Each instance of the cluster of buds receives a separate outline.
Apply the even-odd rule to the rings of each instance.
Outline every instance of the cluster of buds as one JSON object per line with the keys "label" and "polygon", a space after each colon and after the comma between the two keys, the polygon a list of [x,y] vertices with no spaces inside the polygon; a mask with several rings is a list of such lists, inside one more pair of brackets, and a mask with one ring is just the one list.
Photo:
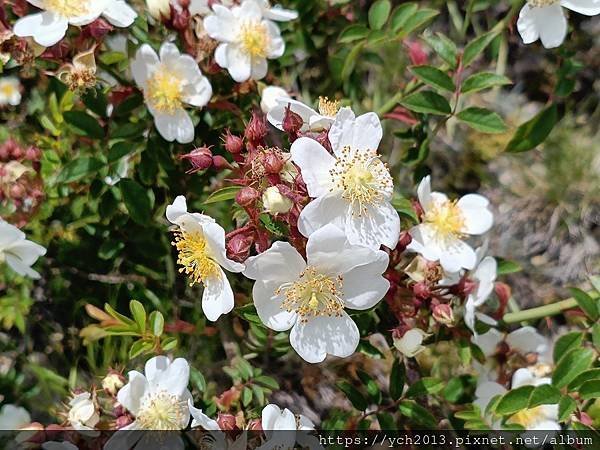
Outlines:
{"label": "cluster of buds", "polygon": [[41,166],[40,161],[42,152],[35,146],[23,147],[14,140],[10,139],[0,145],[0,208],[5,211],[3,215],[11,216],[11,222],[21,226],[26,224],[28,219],[35,211],[44,197],[43,183],[39,173]]}

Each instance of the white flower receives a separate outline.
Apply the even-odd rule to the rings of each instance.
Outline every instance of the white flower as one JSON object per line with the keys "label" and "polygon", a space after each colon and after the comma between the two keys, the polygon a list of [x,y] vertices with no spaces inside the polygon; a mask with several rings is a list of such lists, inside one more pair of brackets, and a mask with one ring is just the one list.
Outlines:
{"label": "white flower", "polygon": [[233,272],[240,272],[244,269],[244,265],[233,261],[227,258],[225,246],[225,231],[213,218],[199,213],[187,213],[186,197],[178,196],[173,203],[167,207],[166,214],[167,219],[176,226],[174,245],[179,253],[178,263],[183,267],[179,270],[190,276],[192,284],[201,282],[204,286],[202,301],[202,309],[207,318],[212,321],[216,321],[221,315],[229,312],[233,309],[234,303],[233,291],[223,269]]}
{"label": "white flower", "polygon": [[16,430],[23,429],[31,423],[31,418],[29,412],[25,408],[10,404],[5,404],[0,411],[0,430]]}
{"label": "white flower", "polygon": [[368,113],[358,117],[348,108],[342,108],[328,133],[333,151],[333,155],[315,140],[305,137],[298,138],[291,146],[292,161],[299,166],[310,197],[315,199],[304,207],[299,218],[298,229],[305,236],[309,236],[325,224],[332,223],[343,229],[351,244],[364,245],[377,250],[381,244],[393,249],[398,241],[400,230],[400,217],[390,202],[393,194],[393,181],[388,169],[376,152],[382,137],[383,131],[379,119],[375,113]]}
{"label": "white flower", "polygon": [[[316,449],[321,447],[317,438],[306,433],[315,429],[314,424],[304,415],[296,415],[286,408],[283,410],[274,404],[268,404],[263,408],[261,419],[261,425],[267,440],[256,450],[272,450],[296,448],[296,443],[302,448]],[[296,431],[301,431],[301,433],[296,433]]]}
{"label": "white flower", "polygon": [[284,214],[288,212],[293,207],[293,202],[288,198],[282,195],[279,190],[276,186],[271,186],[265,190],[262,196],[262,201],[265,212],[275,215],[276,214]]}
{"label": "white flower", "polygon": [[[170,18],[171,12],[171,5],[170,0],[146,0],[146,7],[148,12],[154,19],[159,20],[163,18]],[[190,8],[191,10],[191,5],[195,2],[190,3]]]}
{"label": "white flower", "polygon": [[280,87],[276,86],[267,86],[262,90],[261,95],[261,101],[260,103],[261,109],[266,115],[270,111],[278,106],[277,100],[281,98],[282,99],[290,98],[289,93],[284,89]]}
{"label": "white flower", "polygon": [[16,77],[11,76],[7,77],[0,78],[0,107],[8,105],[15,106],[20,105],[22,97],[21,92],[21,85],[19,79]]}
{"label": "white flower", "polygon": [[331,127],[335,120],[340,109],[340,101],[330,101],[327,97],[319,97],[318,112],[309,106],[299,101],[283,96],[281,96],[275,99],[276,106],[270,109],[268,112],[267,118],[271,124],[283,132],[283,122],[288,108],[303,119],[303,124],[300,131],[305,132],[309,131],[316,132],[327,130]]}
{"label": "white flower", "polygon": [[207,78],[202,74],[196,61],[189,55],[180,53],[177,47],[170,43],[163,43],[160,49],[160,58],[148,44],[144,44],[139,48],[131,65],[133,76],[137,84],[144,92],[144,97],[149,110],[154,117],[155,124],[159,132],[164,139],[170,142],[176,140],[180,143],[191,143],[194,137],[194,125],[191,118],[184,108],[185,103],[199,108],[205,106],[210,100],[212,96],[212,88]]}
{"label": "white flower", "polygon": [[100,420],[99,414],[89,392],[84,392],[74,396],[72,400],[68,403],[70,407],[68,415],[68,420],[72,427],[77,430],[92,430]]}
{"label": "white flower", "polygon": [[269,0],[257,0],[258,5],[260,6],[264,17],[270,20],[283,22],[297,19],[298,15],[297,11],[282,8],[280,5],[271,6]]}
{"label": "white flower", "polygon": [[32,37],[39,44],[46,47],[54,45],[64,37],[69,24],[76,26],[88,25],[102,15],[113,25],[120,27],[127,27],[131,25],[137,16],[134,10],[123,0],[29,0],[27,1],[43,11],[29,15],[18,20],[15,24],[13,30],[16,35],[22,37]]}
{"label": "white flower", "polygon": [[591,16],[600,14],[600,0],[528,0],[521,10],[519,16],[517,23],[518,30],[525,44],[529,44],[541,39],[543,45],[547,48],[554,48],[560,46],[563,42],[567,33],[567,21],[563,9],[563,7],[584,15]]}
{"label": "white flower", "polygon": [[186,428],[190,419],[188,401],[191,397],[188,387],[190,369],[187,361],[181,357],[171,361],[166,356],[156,356],[147,361],[145,365],[144,374],[133,370],[128,373],[129,381],[117,394],[117,401],[136,417],[134,421],[121,430],[180,430]]}
{"label": "white flower", "polygon": [[218,4],[213,6],[213,13],[204,19],[204,27],[209,36],[222,43],[215,50],[215,59],[218,65],[228,70],[232,78],[238,82],[243,82],[251,78],[257,80],[265,77],[268,70],[267,59],[274,59],[283,55],[285,48],[285,44],[281,37],[279,28],[271,21],[264,18],[261,6],[257,0],[243,0],[240,6],[235,6],[230,9]]}
{"label": "white flower", "polygon": [[222,431],[217,421],[208,417],[202,410],[194,407],[190,398],[188,405],[192,419],[191,428],[201,427],[205,430],[209,432],[208,435],[204,436],[201,442],[201,448],[224,450],[247,450],[247,437],[246,433],[242,433],[233,441],[230,435]]}
{"label": "white flower", "polygon": [[253,290],[253,298],[258,314],[265,325],[276,331],[283,331],[291,328],[290,343],[297,353],[308,362],[314,363],[323,361],[328,354],[346,358],[355,351],[360,338],[357,326],[344,309],[365,310],[371,308],[381,300],[389,288],[389,282],[381,275],[387,268],[388,256],[385,252],[351,244],[341,230],[333,225],[326,225],[309,237],[306,249],[307,261],[287,242],[275,242],[270,249],[247,260],[244,275],[256,281]]}
{"label": "white flower", "polygon": [[[209,0],[191,0],[188,9],[191,16],[197,15],[201,16],[205,16],[211,13],[211,8],[209,4]],[[220,0],[220,4],[226,7],[230,7],[234,5],[234,0]]]}
{"label": "white flower", "polygon": [[477,284],[474,289],[468,296],[465,305],[464,319],[467,326],[475,333],[475,319],[476,317],[488,324],[495,325],[496,321],[487,316],[476,312],[476,309],[484,304],[489,297],[493,290],[497,274],[497,262],[493,257],[484,255],[487,249],[487,245],[477,248],[476,255],[478,263],[475,269],[469,278]]}
{"label": "white flower", "polygon": [[493,223],[493,216],[488,207],[489,202],[485,197],[475,194],[469,194],[456,201],[449,200],[445,194],[437,192],[431,192],[430,177],[426,176],[421,182],[418,188],[418,198],[424,212],[421,224],[414,227],[410,230],[412,241],[407,248],[420,254],[430,261],[439,261],[443,269],[447,272],[457,272],[462,268],[471,270],[475,267],[477,260],[475,252],[463,239],[466,235],[481,235],[488,231]]}
{"label": "white flower", "polygon": [[23,276],[27,276],[34,279],[40,279],[39,273],[30,268],[39,257],[45,255],[46,249],[40,245],[26,239],[26,235],[16,227],[6,222],[0,220],[0,263],[6,262],[11,269]]}
{"label": "white flower", "polygon": [[418,328],[413,329],[409,330],[399,339],[394,339],[394,346],[404,355],[408,357],[414,357],[426,348],[421,344],[425,338],[430,335]]}

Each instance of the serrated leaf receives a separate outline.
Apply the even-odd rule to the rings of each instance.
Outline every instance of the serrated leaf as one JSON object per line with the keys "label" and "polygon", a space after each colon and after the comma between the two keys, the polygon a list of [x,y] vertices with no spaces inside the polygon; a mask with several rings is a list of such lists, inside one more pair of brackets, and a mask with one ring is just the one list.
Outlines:
{"label": "serrated leaf", "polygon": [[140,332],[140,333],[144,333],[146,328],[146,312],[143,305],[139,301],[135,300],[131,300],[129,304],[130,311],[134,320],[136,323]]}
{"label": "serrated leaf", "polygon": [[503,119],[495,112],[483,108],[473,107],[469,107],[457,114],[457,118],[468,125],[475,130],[486,133],[504,133],[507,129]]}
{"label": "serrated leaf", "polygon": [[461,88],[461,92],[464,94],[471,93],[498,86],[508,85],[512,83],[511,80],[504,76],[488,72],[480,72],[472,75],[463,81]]}
{"label": "serrated leaf", "polygon": [[569,290],[571,294],[575,299],[578,305],[586,315],[593,321],[597,321],[600,316],[597,305],[597,299],[594,299],[585,292],[580,289],[576,288],[570,288]]}
{"label": "serrated leaf", "polygon": [[392,15],[391,22],[391,28],[394,33],[398,32],[402,29],[409,19],[418,9],[418,5],[413,2],[408,2],[400,5],[395,9]]}
{"label": "serrated leaf", "polygon": [[164,318],[163,314],[158,311],[154,311],[150,313],[148,322],[149,324],[150,331],[153,335],[158,337],[162,335],[164,331]]}
{"label": "serrated leaf", "polygon": [[419,66],[413,66],[409,67],[410,71],[419,79],[425,83],[435,88],[449,92],[454,92],[456,87],[453,80],[444,72],[434,67],[426,65]]}
{"label": "serrated leaf", "polygon": [[78,134],[101,140],[105,134],[103,129],[99,124],[97,119],[82,111],[65,111],[63,115],[65,122],[72,126]]}
{"label": "serrated leaf", "polygon": [[413,111],[421,113],[441,115],[448,115],[451,113],[451,109],[450,105],[446,99],[440,95],[432,91],[420,91],[404,98],[400,103],[405,107]]}
{"label": "serrated leaf", "polygon": [[530,120],[519,126],[513,137],[506,147],[505,152],[514,153],[524,152],[533,149],[543,142],[548,136],[554,127],[558,120],[558,110],[556,104],[552,104],[547,108],[543,110]]}
{"label": "serrated leaf", "polygon": [[559,403],[558,408],[558,421],[561,422],[568,420],[571,415],[576,409],[577,405],[574,399],[567,395],[562,397]]}
{"label": "serrated leaf", "polygon": [[341,380],[336,383],[336,385],[346,396],[355,409],[359,411],[363,411],[367,409],[368,405],[367,401],[364,397],[362,393],[346,380]]}
{"label": "serrated leaf", "polygon": [[488,46],[496,37],[503,28],[497,25],[494,29],[476,38],[467,44],[464,50],[462,59],[462,63],[463,67],[468,67]]}
{"label": "serrated leaf", "polygon": [[62,183],[70,183],[78,180],[90,174],[95,173],[105,165],[98,158],[83,156],[74,159],[65,165],[57,178],[57,182]]}
{"label": "serrated leaf", "polygon": [[351,25],[343,30],[338,38],[338,43],[350,43],[358,40],[365,39],[368,35],[370,31],[365,25],[355,24]]}
{"label": "serrated leaf", "polygon": [[596,357],[595,353],[592,349],[586,348],[575,348],[561,358],[556,367],[552,377],[552,384],[560,389],[568,384],[576,378],[581,373],[589,368]]}
{"label": "serrated leaf", "polygon": [[234,199],[241,188],[241,186],[229,186],[218,190],[212,193],[203,203],[208,204]]}
{"label": "serrated leaf", "polygon": [[500,415],[511,415],[528,407],[529,401],[531,394],[535,388],[529,385],[527,386],[523,386],[512,390],[503,395],[496,406],[495,412]]}
{"label": "serrated leaf", "polygon": [[141,225],[147,225],[151,218],[152,206],[146,191],[142,186],[132,179],[123,178],[118,183],[123,199],[123,201],[132,220]]}
{"label": "serrated leaf", "polygon": [[553,352],[553,359],[556,364],[567,352],[573,349],[581,346],[583,342],[584,336],[583,332],[570,332],[566,334],[559,337],[556,341]]}
{"label": "serrated leaf", "polygon": [[374,30],[380,30],[384,26],[388,19],[391,11],[392,6],[390,0],[376,0],[369,9],[368,14],[368,20],[370,28]]}

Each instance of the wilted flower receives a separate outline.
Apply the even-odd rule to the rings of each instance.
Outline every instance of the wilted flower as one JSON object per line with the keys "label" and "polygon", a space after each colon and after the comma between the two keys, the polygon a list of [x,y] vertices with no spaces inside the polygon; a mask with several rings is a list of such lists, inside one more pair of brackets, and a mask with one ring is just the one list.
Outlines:
{"label": "wilted flower", "polygon": [[54,0],[29,0],[27,1],[43,11],[20,18],[14,25],[13,30],[16,35],[22,37],[32,37],[39,44],[46,47],[54,45],[64,37],[69,24],[76,26],[88,25],[102,15],[113,25],[120,27],[127,27],[131,25],[137,16],[134,10],[123,0],[82,0],[76,1]]}
{"label": "wilted flower", "polygon": [[401,353],[407,357],[414,357],[426,348],[421,344],[425,338],[429,336],[426,332],[418,328],[414,328],[405,332],[403,336],[399,338],[394,338],[394,345]]}
{"label": "wilted flower", "polygon": [[96,82],[96,72],[97,68],[94,56],[95,47],[92,48],[84,52],[77,54],[73,59],[72,64],[67,64],[61,67],[57,73],[56,76],[59,80],[68,86],[71,91],[84,91],[95,86]]}
{"label": "wilted flower", "polygon": [[112,396],[116,395],[118,391],[122,388],[125,383],[124,377],[118,372],[114,371],[110,371],[102,380],[102,387],[107,394]]}
{"label": "wilted flower", "polygon": [[278,214],[284,214],[288,212],[293,206],[293,202],[288,198],[282,195],[279,190],[276,186],[271,186],[265,190],[262,196],[262,200],[264,209],[267,213],[275,215]]}
{"label": "wilted flower", "polygon": [[176,140],[180,143],[190,143],[194,138],[194,125],[189,115],[184,108],[185,104],[200,107],[205,106],[210,100],[212,96],[212,88],[208,80],[201,72],[195,60],[189,55],[180,53],[176,46],[170,43],[163,43],[160,49],[160,56],[147,44],[142,45],[138,50],[131,65],[132,73],[137,84],[144,92],[144,97],[149,110],[154,117],[155,124],[162,137],[168,141]]}
{"label": "wilted flower", "polygon": [[74,396],[69,403],[68,421],[73,428],[77,430],[93,430],[96,425],[99,421],[100,417],[93,399],[89,392],[83,392]]}
{"label": "wilted flower", "polygon": [[39,273],[30,268],[39,257],[45,255],[46,249],[40,245],[26,239],[26,235],[16,227],[6,222],[0,220],[0,262],[6,262],[14,271],[23,276],[27,276],[34,279],[40,279]]}
{"label": "wilted flower", "polygon": [[11,76],[7,77],[0,78],[0,107],[7,106],[7,105],[16,106],[20,104],[22,98],[21,91],[21,85],[19,79],[16,77]]}
{"label": "wilted flower", "polygon": [[302,358],[311,363],[322,362],[328,354],[346,358],[356,350],[360,336],[357,327],[344,308],[363,310],[371,308],[381,300],[389,288],[389,282],[381,276],[388,264],[388,253],[350,243],[343,232],[334,225],[329,224],[310,235],[306,248],[307,261],[287,242],[276,242],[266,251],[247,260],[244,275],[256,281],[253,290],[253,298],[259,317],[270,328],[277,331],[291,330],[290,343]]}

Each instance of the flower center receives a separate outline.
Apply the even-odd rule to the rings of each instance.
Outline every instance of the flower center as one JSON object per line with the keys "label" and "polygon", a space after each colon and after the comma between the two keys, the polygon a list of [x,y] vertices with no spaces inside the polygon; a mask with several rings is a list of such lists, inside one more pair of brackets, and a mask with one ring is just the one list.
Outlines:
{"label": "flower center", "polygon": [[301,322],[308,322],[308,318],[321,316],[336,317],[341,316],[344,309],[344,304],[342,298],[343,279],[341,276],[333,277],[318,272],[314,267],[307,266],[300,276],[294,283],[287,283],[279,287],[275,292],[276,295],[283,293],[285,298],[282,303],[281,308],[289,312],[295,312],[299,315]]}
{"label": "flower center", "polygon": [[160,66],[147,81],[147,88],[145,92],[145,96],[149,104],[158,111],[165,113],[173,113],[182,106],[183,100],[183,80],[176,74],[164,66]]}
{"label": "flower center", "polygon": [[180,229],[175,232],[175,239],[172,243],[178,251],[178,258],[177,263],[182,266],[179,270],[180,273],[185,273],[191,278],[190,287],[196,283],[204,283],[208,278],[221,276],[218,270],[218,265],[209,255],[206,239],[198,232],[188,233]]}
{"label": "flower center", "polygon": [[266,24],[259,22],[246,22],[241,27],[239,36],[239,40],[244,51],[254,58],[265,58],[267,55],[270,43],[270,38]]}
{"label": "flower center", "polygon": [[364,152],[352,152],[350,148],[346,146],[343,150],[334,167],[330,172],[334,186],[343,191],[342,197],[352,204],[354,210],[359,216],[367,212],[369,206],[381,203],[386,195],[393,190],[393,182],[387,167],[379,158],[375,152],[368,151]]}
{"label": "flower center", "polygon": [[89,12],[89,6],[87,1],[77,0],[44,0],[44,8],[49,11],[53,12],[60,15],[64,17],[76,17],[84,15]]}
{"label": "flower center", "polygon": [[544,413],[542,406],[531,408],[527,408],[518,412],[509,418],[509,422],[517,424],[522,426],[526,429],[530,429],[534,428],[539,421],[543,419]]}
{"label": "flower center", "polygon": [[340,101],[331,101],[326,97],[319,97],[319,103],[318,107],[319,113],[323,116],[330,117],[332,118],[336,116],[340,108]]}
{"label": "flower center", "polygon": [[532,7],[544,7],[552,5],[559,2],[559,0],[528,0],[528,4]]}
{"label": "flower center", "polygon": [[461,209],[458,206],[456,201],[451,201],[447,200],[439,203],[434,203],[433,207],[424,215],[424,222],[428,223],[433,226],[438,236],[443,239],[452,238],[456,238],[461,237],[465,222]]}
{"label": "flower center", "polygon": [[0,93],[4,96],[9,97],[15,94],[17,90],[15,87],[12,83],[4,83],[0,85]]}
{"label": "flower center", "polygon": [[186,402],[179,397],[164,391],[160,391],[156,393],[150,394],[144,398],[139,412],[135,420],[139,425],[141,429],[152,430],[179,430],[187,425],[182,423],[186,419],[187,406]]}

